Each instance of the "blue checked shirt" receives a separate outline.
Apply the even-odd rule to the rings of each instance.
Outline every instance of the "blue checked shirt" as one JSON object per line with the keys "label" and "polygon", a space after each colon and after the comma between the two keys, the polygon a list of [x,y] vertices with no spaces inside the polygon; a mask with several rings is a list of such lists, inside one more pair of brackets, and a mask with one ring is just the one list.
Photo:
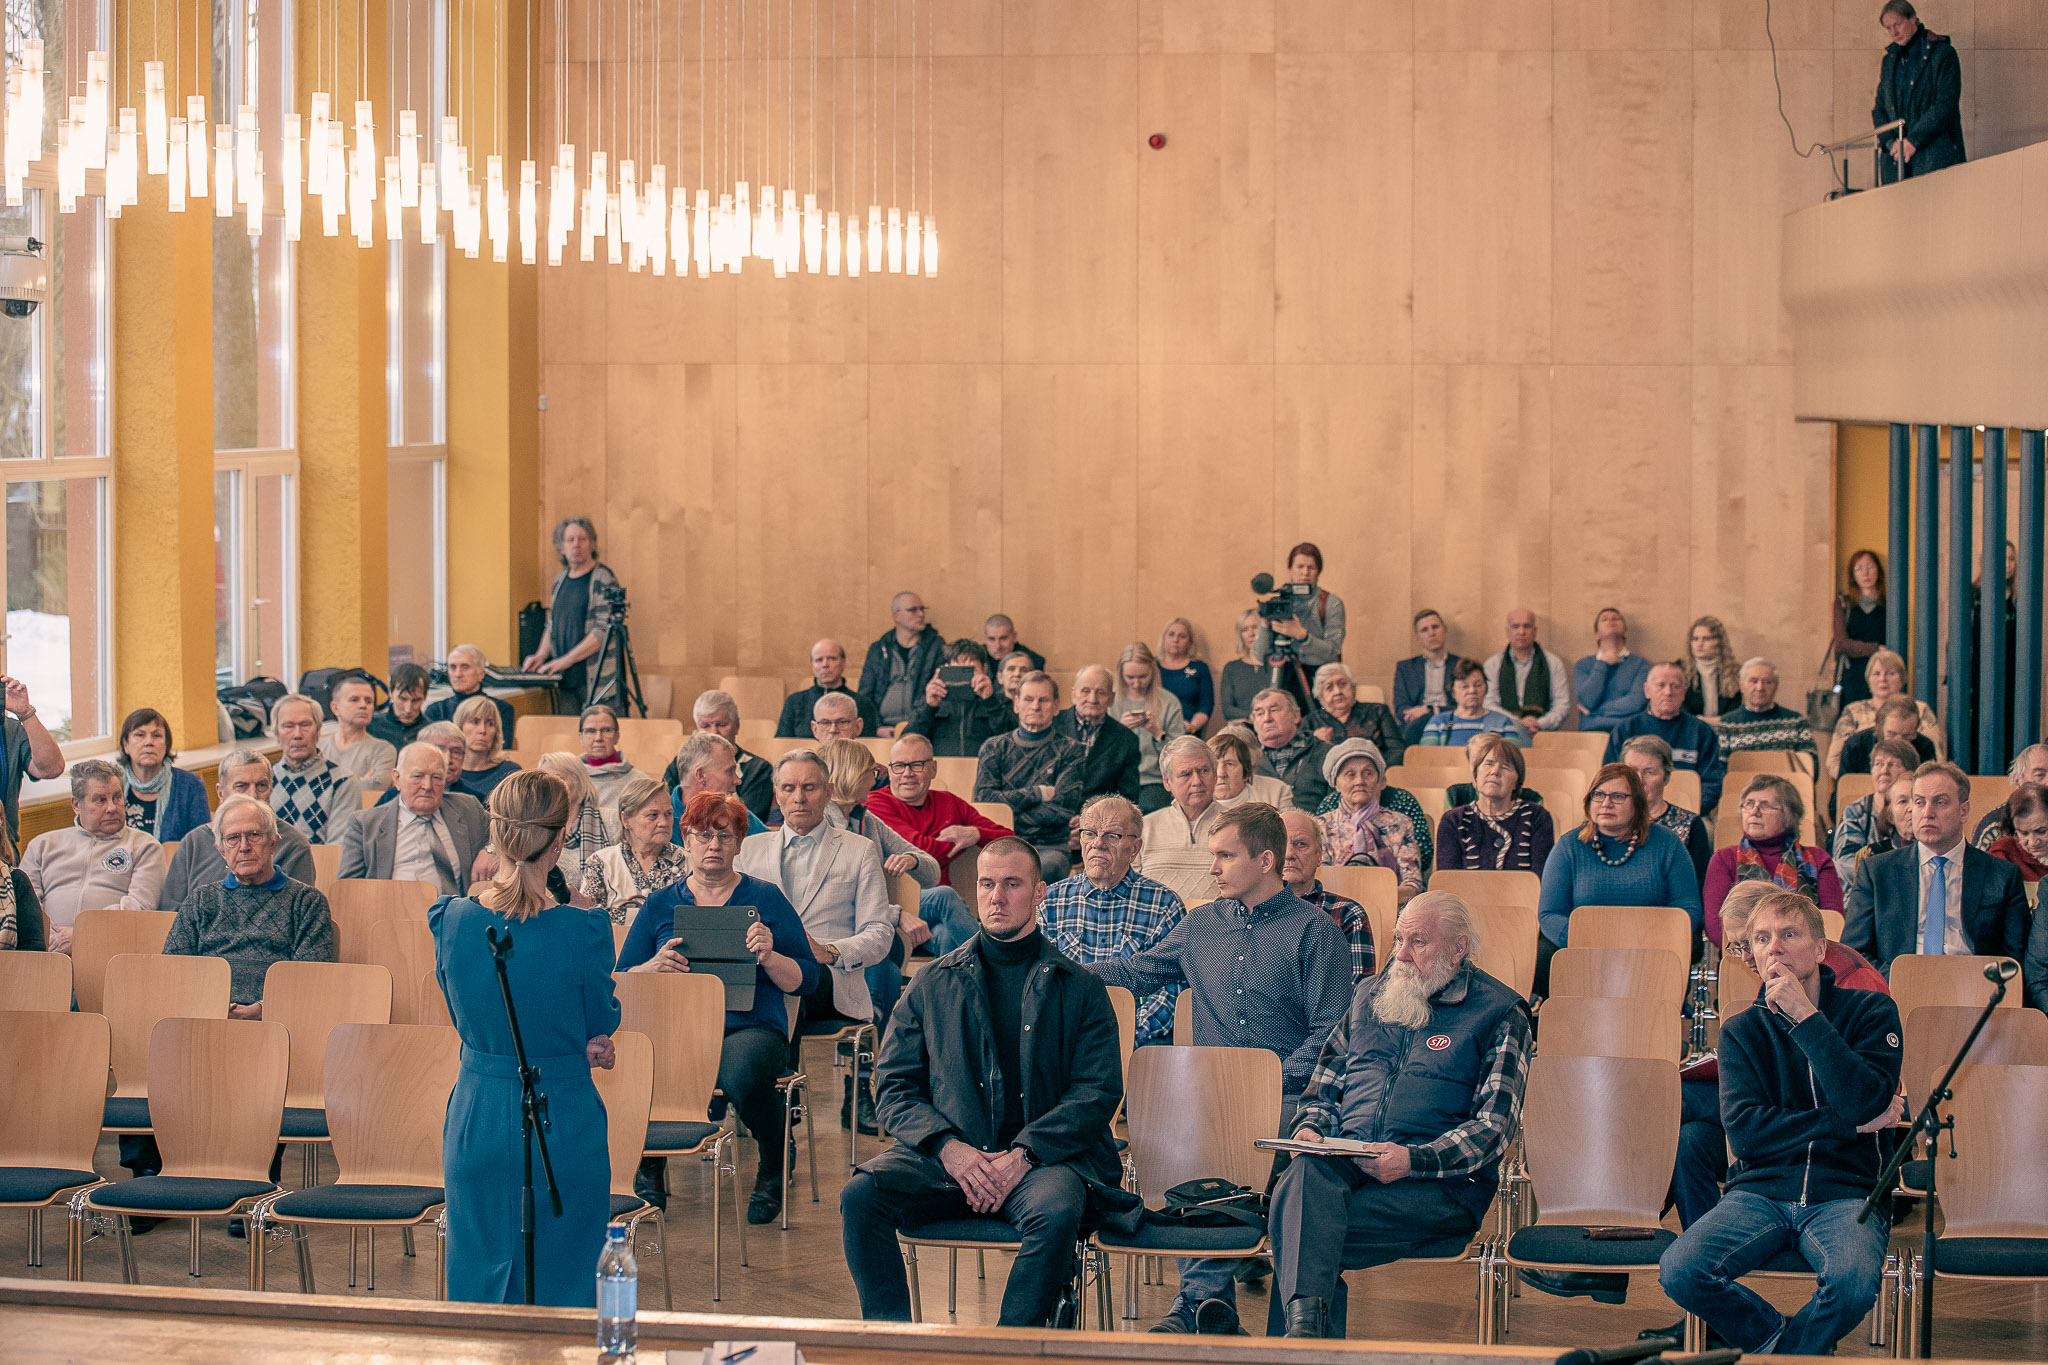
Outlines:
{"label": "blue checked shirt", "polygon": [[1321,1043],[1344,1016],[1351,994],[1350,947],[1328,913],[1284,890],[1253,908],[1225,897],[1194,908],[1154,946],[1131,957],[1095,963],[1086,967],[1106,983],[1142,993],[1185,984],[1193,991],[1193,1043],[1199,1046],[1263,1048],[1282,1058],[1284,1093],[1299,1094],[1313,1067]]}
{"label": "blue checked shirt", "polygon": [[[1040,926],[1062,953],[1083,965],[1132,956],[1152,947],[1183,921],[1185,910],[1181,896],[1163,885],[1139,875],[1133,868],[1115,886],[1097,890],[1085,875],[1074,875],[1051,886],[1040,909]],[[1178,984],[1139,997],[1135,1035],[1138,1041],[1170,1034]]]}
{"label": "blue checked shirt", "polygon": [[1353,984],[1375,973],[1375,948],[1368,914],[1359,903],[1328,890],[1317,879],[1310,892],[1301,898],[1327,913],[1345,935],[1351,946],[1352,979]]}

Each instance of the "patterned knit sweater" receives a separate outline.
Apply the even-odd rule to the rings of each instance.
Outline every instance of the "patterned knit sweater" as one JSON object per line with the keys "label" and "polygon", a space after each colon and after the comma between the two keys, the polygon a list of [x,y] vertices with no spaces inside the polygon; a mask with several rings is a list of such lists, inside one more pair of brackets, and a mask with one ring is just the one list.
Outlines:
{"label": "patterned knit sweater", "polygon": [[327,900],[320,891],[276,873],[267,884],[207,883],[198,887],[178,911],[163,948],[165,955],[210,956],[223,958],[231,965],[231,1002],[248,1005],[262,998],[265,974],[272,964],[281,960],[331,962],[337,959],[337,938]]}
{"label": "patterned knit sweater", "polygon": [[1817,757],[1811,730],[1804,716],[1783,706],[1773,706],[1769,711],[1757,712],[1744,707],[1723,714],[1715,724],[1723,753],[1746,751],[1795,751]]}

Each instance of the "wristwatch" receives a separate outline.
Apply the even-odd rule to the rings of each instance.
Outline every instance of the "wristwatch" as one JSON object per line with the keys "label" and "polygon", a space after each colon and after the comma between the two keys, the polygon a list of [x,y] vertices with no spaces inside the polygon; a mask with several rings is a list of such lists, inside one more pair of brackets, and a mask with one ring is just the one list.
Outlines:
{"label": "wristwatch", "polygon": [[830,943],[826,943],[822,945],[830,963],[837,964],[841,959],[842,954],[836,946]]}
{"label": "wristwatch", "polygon": [[1041,1163],[1029,1147],[1023,1144],[1014,1144],[1012,1149],[1020,1153],[1028,1166],[1036,1169]]}

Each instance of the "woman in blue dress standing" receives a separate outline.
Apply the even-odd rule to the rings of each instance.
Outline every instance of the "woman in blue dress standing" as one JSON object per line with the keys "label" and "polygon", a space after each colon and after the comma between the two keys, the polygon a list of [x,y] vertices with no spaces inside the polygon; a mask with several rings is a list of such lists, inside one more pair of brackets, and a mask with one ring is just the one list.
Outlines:
{"label": "woman in blue dress standing", "polygon": [[610,1069],[620,1010],[611,981],[612,935],[607,914],[556,904],[545,883],[559,856],[572,804],[565,783],[542,771],[522,771],[501,782],[491,796],[491,836],[499,864],[495,877],[471,897],[443,897],[428,912],[436,949],[436,974],[462,1042],[460,1072],[450,1100],[444,1131],[444,1164],[448,1225],[448,1298],[476,1302],[523,1303],[521,1093],[515,1051],[486,930],[509,932],[514,944],[506,966],[527,1054],[548,1102],[547,1140],[562,1200],[562,1216],[553,1216],[541,1163],[535,1155],[536,1304],[594,1308],[594,1271],[606,1232],[610,1180],[606,1114],[588,1072],[593,1065]]}

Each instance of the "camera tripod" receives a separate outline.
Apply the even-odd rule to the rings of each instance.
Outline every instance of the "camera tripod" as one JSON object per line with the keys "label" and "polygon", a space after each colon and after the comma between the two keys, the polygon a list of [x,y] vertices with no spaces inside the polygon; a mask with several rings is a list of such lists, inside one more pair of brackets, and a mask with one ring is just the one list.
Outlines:
{"label": "camera tripod", "polygon": [[604,679],[606,662],[616,661],[616,666],[602,687],[593,689],[584,700],[584,707],[603,703],[612,705],[622,717],[635,712],[643,718],[647,713],[640,685],[627,622],[628,603],[622,588],[615,601],[604,639],[599,649],[587,662],[595,678]]}

